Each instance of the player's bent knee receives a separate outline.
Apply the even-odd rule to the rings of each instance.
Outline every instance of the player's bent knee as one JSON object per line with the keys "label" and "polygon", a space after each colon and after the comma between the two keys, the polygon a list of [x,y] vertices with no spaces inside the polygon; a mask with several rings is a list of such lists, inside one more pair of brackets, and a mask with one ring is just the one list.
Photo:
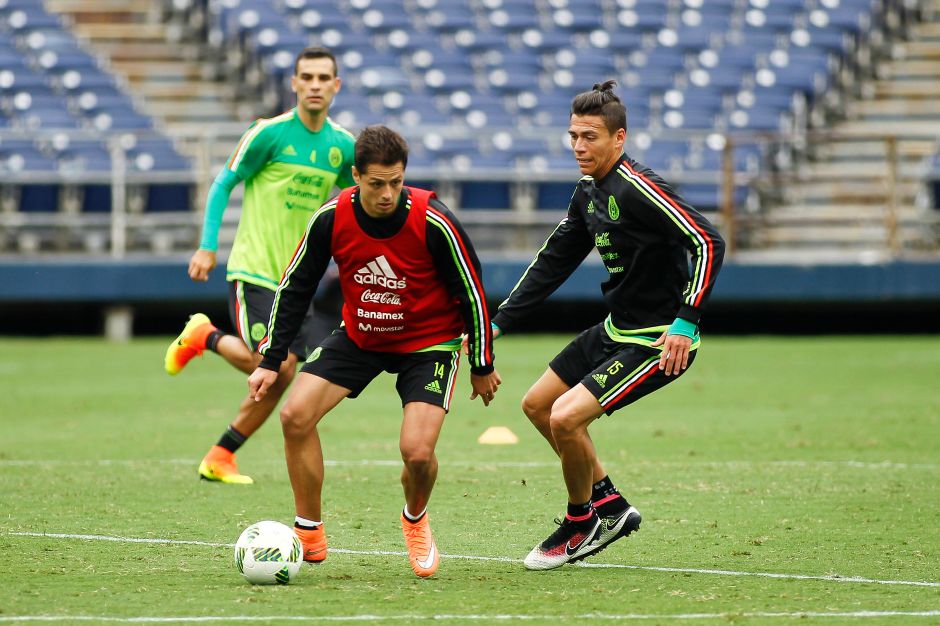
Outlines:
{"label": "player's bent knee", "polygon": [[551,406],[546,406],[536,394],[529,392],[522,398],[521,406],[523,413],[534,423],[538,424],[546,422],[551,410]]}
{"label": "player's bent knee", "polygon": [[288,402],[281,409],[279,414],[283,433],[285,437],[303,437],[308,435],[312,431],[315,426],[315,421],[310,413],[301,407]]}
{"label": "player's bent knee", "polygon": [[408,449],[401,449],[402,460],[411,472],[422,472],[430,468],[434,461],[434,449],[428,446],[421,446]]}
{"label": "player's bent knee", "polygon": [[583,427],[581,421],[576,419],[574,415],[559,408],[557,404],[553,407],[549,422],[551,431],[556,440],[569,438],[575,436]]}

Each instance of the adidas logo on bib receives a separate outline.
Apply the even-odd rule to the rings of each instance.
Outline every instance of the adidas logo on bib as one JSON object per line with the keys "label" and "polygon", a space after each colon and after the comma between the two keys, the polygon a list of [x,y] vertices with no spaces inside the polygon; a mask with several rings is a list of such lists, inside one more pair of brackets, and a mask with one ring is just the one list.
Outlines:
{"label": "adidas logo on bib", "polygon": [[354,277],[355,282],[362,285],[376,285],[390,289],[402,289],[406,288],[406,278],[399,279],[391,267],[384,255],[380,255],[358,270]]}

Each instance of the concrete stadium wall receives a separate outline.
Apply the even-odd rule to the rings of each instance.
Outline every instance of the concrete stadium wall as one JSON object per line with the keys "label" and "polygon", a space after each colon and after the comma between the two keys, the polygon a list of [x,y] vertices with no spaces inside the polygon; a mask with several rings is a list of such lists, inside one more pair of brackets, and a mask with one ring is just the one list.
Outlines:
{"label": "concrete stadium wall", "polygon": [[[192,283],[186,273],[187,259],[127,259],[119,261],[78,258],[49,260],[17,260],[0,262],[0,303],[99,303],[103,305],[183,302],[194,300],[226,299],[227,291],[223,268],[218,268],[207,283]],[[712,303],[799,303],[862,302],[871,303],[940,301],[940,262],[897,261],[883,264],[860,265],[777,265],[725,263],[712,299]],[[556,293],[554,299],[596,301],[600,299],[599,284],[608,277],[600,262],[584,264]],[[528,261],[484,260],[484,273],[488,296],[493,300],[501,300],[507,295],[527,266]]]}

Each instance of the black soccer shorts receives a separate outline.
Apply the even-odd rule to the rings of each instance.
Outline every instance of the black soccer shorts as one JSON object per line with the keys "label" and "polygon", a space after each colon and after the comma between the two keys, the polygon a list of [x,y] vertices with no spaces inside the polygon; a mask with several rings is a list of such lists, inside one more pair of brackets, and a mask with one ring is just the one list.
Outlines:
{"label": "black soccer shorts", "polygon": [[[240,337],[251,350],[256,352],[259,344],[269,332],[267,327],[276,291],[241,281],[231,281],[229,291],[229,312],[231,321]],[[312,302],[302,323],[301,328],[289,349],[301,361],[305,360],[312,351],[335,327],[325,328],[322,322],[316,318]]]}
{"label": "black soccer shorts", "polygon": [[[601,405],[607,415],[628,405],[678,379],[686,370],[677,375],[666,376],[659,368],[661,350],[637,344],[618,342],[610,338],[602,323],[584,331],[570,343],[548,365],[570,388],[582,382]],[[696,353],[694,349],[689,356],[689,365],[693,363]]]}
{"label": "black soccer shorts", "polygon": [[318,376],[332,383],[351,390],[349,398],[356,398],[381,371],[397,374],[396,388],[403,406],[410,402],[423,402],[441,407],[448,412],[455,385],[460,357],[460,351],[439,350],[407,353],[387,353],[360,349],[349,337],[342,327],[327,337],[309,356],[301,371]]}

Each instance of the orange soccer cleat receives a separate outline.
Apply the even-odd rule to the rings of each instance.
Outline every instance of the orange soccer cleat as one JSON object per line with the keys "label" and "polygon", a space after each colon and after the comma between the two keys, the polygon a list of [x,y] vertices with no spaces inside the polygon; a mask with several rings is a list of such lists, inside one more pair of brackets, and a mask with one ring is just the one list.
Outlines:
{"label": "orange soccer cleat", "polygon": [[233,484],[253,484],[253,479],[249,476],[240,474],[235,459],[235,454],[216,444],[209,451],[200,464],[198,471],[201,479],[211,481]]}
{"label": "orange soccer cleat", "polygon": [[206,347],[206,341],[209,335],[216,330],[206,315],[198,313],[191,316],[183,331],[169,346],[165,355],[165,368],[168,374],[175,375],[179,373],[191,359],[202,354]]}
{"label": "orange soccer cleat", "polygon": [[420,577],[425,578],[434,574],[438,568],[440,556],[433,538],[429,523],[429,516],[426,512],[420,521],[412,522],[402,514],[401,519],[402,528],[411,567],[415,574]]}
{"label": "orange soccer cleat", "polygon": [[326,559],[327,555],[327,540],[323,524],[321,524],[313,529],[302,529],[295,526],[293,530],[300,540],[302,544],[304,561],[314,563],[320,563]]}

